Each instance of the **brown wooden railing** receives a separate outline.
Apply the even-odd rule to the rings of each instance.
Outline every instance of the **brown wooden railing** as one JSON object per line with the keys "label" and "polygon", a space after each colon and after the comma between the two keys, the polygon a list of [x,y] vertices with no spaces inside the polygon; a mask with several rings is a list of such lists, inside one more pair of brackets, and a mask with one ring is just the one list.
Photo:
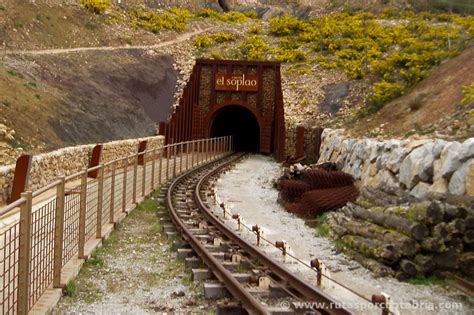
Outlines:
{"label": "brown wooden railing", "polygon": [[[28,191],[23,193],[20,199],[0,210],[0,221],[9,219],[9,224],[0,229],[0,314],[28,314],[48,288],[61,288],[67,280],[64,267],[75,259],[85,259],[115,225],[125,217],[146,196],[167,181],[188,170],[228,154],[232,149],[232,137],[220,137],[172,144],[121,158],[80,172],[66,177],[62,175],[46,186],[34,192]],[[89,178],[88,173],[97,170],[97,178]]]}

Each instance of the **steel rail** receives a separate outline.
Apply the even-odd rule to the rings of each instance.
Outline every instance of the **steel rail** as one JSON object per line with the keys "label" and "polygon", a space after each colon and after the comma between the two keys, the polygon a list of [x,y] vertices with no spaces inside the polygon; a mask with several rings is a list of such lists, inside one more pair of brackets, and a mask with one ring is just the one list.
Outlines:
{"label": "steel rail", "polygon": [[342,303],[334,299],[322,291],[316,288],[304,280],[293,273],[279,262],[271,258],[256,247],[242,238],[233,231],[223,222],[216,217],[205,205],[200,196],[200,189],[203,183],[219,172],[222,167],[210,171],[200,179],[196,186],[194,194],[196,199],[196,203],[200,209],[208,218],[215,227],[228,238],[239,245],[243,250],[252,255],[252,257],[257,258],[276,275],[284,280],[299,292],[305,296],[310,302],[315,302],[328,307],[317,310],[325,314],[354,314],[351,311],[341,307]]}
{"label": "steel rail", "polygon": [[[325,306],[316,310],[324,314],[354,314],[350,311],[341,307],[341,303],[320,290],[314,287],[299,277],[294,274],[279,262],[271,258],[256,247],[243,239],[234,232],[216,217],[211,212],[206,206],[201,198],[200,194],[203,184],[230,164],[241,158],[244,154],[240,154],[213,169],[200,178],[197,183],[193,193],[196,205],[199,209],[218,230],[230,240],[239,246],[254,258],[256,258],[272,272],[281,279],[287,283],[310,302],[314,302]],[[221,159],[209,164],[206,164],[194,170],[188,172],[175,179],[171,184],[167,192],[166,201],[173,222],[186,240],[199,257],[203,260],[213,273],[223,284],[227,289],[249,312],[259,314],[269,314],[269,310],[267,309],[246,290],[234,277],[231,272],[224,268],[220,261],[215,258],[188,229],[179,217],[173,206],[172,199],[173,193],[178,184],[184,179],[224,160]]]}
{"label": "steel rail", "polygon": [[[172,182],[167,192],[166,202],[171,215],[171,218],[178,230],[180,230],[186,240],[193,249],[212,271],[217,278],[222,281],[231,294],[240,301],[247,310],[256,314],[270,314],[268,310],[261,305],[234,277],[231,272],[226,269],[201,243],[189,230],[179,217],[172,203],[172,195],[175,188],[183,179],[205,168],[209,167],[209,163],[199,168],[181,175]],[[240,157],[240,155],[224,164],[220,167],[224,167]],[[218,162],[222,160],[221,158],[220,160],[214,162]]]}

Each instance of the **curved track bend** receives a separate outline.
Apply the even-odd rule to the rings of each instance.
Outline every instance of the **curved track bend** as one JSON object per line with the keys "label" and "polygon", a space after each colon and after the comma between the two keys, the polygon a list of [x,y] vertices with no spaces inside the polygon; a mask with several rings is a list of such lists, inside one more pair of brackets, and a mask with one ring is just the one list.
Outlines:
{"label": "curved track bend", "polygon": [[[168,188],[165,201],[173,222],[185,241],[189,246],[185,255],[189,258],[196,260],[200,259],[208,268],[205,285],[214,290],[214,298],[225,298],[225,303],[221,304],[219,313],[230,314],[353,314],[348,310],[340,307],[340,303],[291,272],[281,263],[268,256],[256,246],[243,239],[218,218],[213,213],[206,204],[207,200],[213,193],[209,191],[211,178],[226,170],[244,156],[244,154],[233,154],[186,173],[175,179]],[[301,302],[312,302],[303,307]]]}

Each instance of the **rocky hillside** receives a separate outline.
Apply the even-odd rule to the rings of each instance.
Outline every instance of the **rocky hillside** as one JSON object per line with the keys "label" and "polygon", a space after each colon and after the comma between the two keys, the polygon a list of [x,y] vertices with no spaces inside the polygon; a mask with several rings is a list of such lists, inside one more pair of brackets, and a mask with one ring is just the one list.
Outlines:
{"label": "rocky hillside", "polygon": [[[359,135],[408,137],[441,134],[447,138],[465,138],[473,135],[470,103],[461,107],[461,99],[468,97],[461,91],[473,81],[471,70],[474,50],[470,49],[474,32],[472,16],[414,11],[412,1],[290,1],[269,5],[268,1],[246,0],[228,1],[235,10],[222,15],[217,4],[206,1],[172,1],[185,7],[170,7],[171,2],[162,1],[160,9],[130,6],[113,6],[95,12],[78,4],[20,4],[16,1],[6,0],[0,6],[0,39],[2,60],[0,64],[0,135],[0,159],[2,163],[11,163],[24,151],[36,153],[71,144],[98,142],[154,134],[156,123],[166,119],[190,73],[195,58],[267,59],[282,61],[286,119],[289,125],[344,127]],[[431,8],[427,0],[424,8]]]}

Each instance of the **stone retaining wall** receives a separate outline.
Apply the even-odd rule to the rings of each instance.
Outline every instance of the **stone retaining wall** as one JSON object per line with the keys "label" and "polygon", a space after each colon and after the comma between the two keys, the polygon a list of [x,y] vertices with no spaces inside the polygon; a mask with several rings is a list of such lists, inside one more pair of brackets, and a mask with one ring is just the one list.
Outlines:
{"label": "stone retaining wall", "polygon": [[402,188],[408,190],[413,197],[422,198],[446,194],[474,196],[474,138],[470,138],[462,142],[450,142],[439,139],[415,140],[391,140],[379,141],[372,139],[357,139],[346,137],[341,130],[325,129],[322,136],[321,155],[318,163],[331,161],[338,164],[341,170],[351,174],[365,186],[370,187]]}
{"label": "stone retaining wall", "polygon": [[[33,191],[48,184],[61,175],[67,176],[78,172],[88,167],[93,147],[96,145],[82,145],[64,148],[54,151],[34,156],[33,159],[30,172],[29,189]],[[138,143],[143,140],[148,140],[148,149],[154,149],[160,147],[164,142],[164,136],[156,136],[143,138],[115,141],[103,144],[102,163],[106,163],[137,152]],[[5,205],[10,195],[15,168],[15,164],[0,167],[0,206]]]}

